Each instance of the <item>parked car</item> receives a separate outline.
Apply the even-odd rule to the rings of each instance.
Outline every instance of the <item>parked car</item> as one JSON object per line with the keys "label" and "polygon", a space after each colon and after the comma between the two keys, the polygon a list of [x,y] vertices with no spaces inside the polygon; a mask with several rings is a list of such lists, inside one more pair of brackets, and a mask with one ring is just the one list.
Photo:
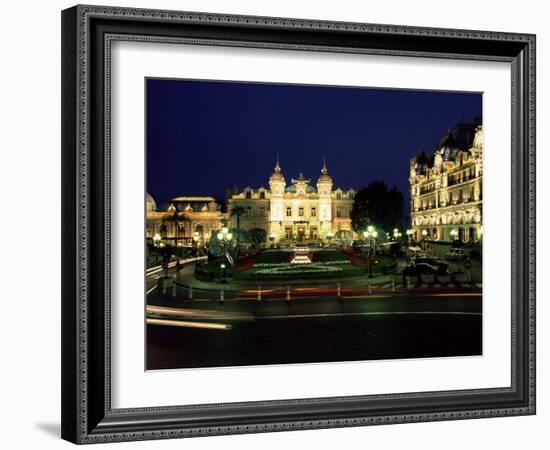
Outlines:
{"label": "parked car", "polygon": [[444,259],[456,261],[461,261],[465,256],[464,249],[460,248],[451,248],[447,253]]}
{"label": "parked car", "polygon": [[449,268],[447,264],[442,262],[436,265],[433,265],[426,262],[418,262],[410,265],[403,270],[403,275],[408,276],[412,276],[424,274],[442,275],[446,275],[450,273]]}

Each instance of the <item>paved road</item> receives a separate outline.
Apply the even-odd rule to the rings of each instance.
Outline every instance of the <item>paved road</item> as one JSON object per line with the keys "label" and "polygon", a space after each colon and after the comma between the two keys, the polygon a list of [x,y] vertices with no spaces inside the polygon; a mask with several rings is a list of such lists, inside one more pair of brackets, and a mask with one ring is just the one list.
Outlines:
{"label": "paved road", "polygon": [[334,294],[308,292],[287,302],[284,296],[264,297],[260,303],[253,297],[243,296],[221,302],[207,298],[190,300],[158,295],[148,300],[150,320],[164,325],[150,323],[147,328],[147,369],[233,366],[248,365],[429,357],[479,355],[482,351],[481,291],[472,289],[461,292],[436,291],[416,289],[407,291],[390,292],[379,290],[370,294],[354,293],[343,295],[340,301],[334,299]]}

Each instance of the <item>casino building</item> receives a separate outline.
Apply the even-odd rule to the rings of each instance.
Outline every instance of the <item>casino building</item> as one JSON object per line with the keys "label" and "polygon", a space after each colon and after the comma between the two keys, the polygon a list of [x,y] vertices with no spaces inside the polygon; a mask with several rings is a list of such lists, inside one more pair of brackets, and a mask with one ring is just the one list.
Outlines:
{"label": "casino building", "polygon": [[227,214],[222,213],[220,204],[216,202],[215,197],[205,196],[183,196],[172,198],[166,211],[158,211],[156,203],[151,194],[146,194],[146,238],[149,243],[154,243],[155,239],[177,246],[190,246],[194,243],[199,246],[204,245],[210,238],[212,232],[221,228],[223,221],[227,219]]}
{"label": "casino building", "polygon": [[259,228],[265,231],[271,243],[286,243],[295,242],[316,243],[342,239],[351,239],[355,236],[351,225],[350,212],[353,205],[355,190],[333,189],[333,179],[329,176],[325,160],[319,176],[314,185],[300,173],[298,177],[290,179],[290,184],[287,184],[278,160],[268,182],[269,188],[261,187],[257,189],[247,187],[241,192],[232,195],[228,200],[228,214],[232,227],[248,230],[255,228]]}
{"label": "casino building", "polygon": [[424,152],[410,160],[410,187],[412,238],[417,241],[422,240],[476,242],[480,241],[482,236],[482,185],[483,163],[483,129],[480,122],[460,124],[451,129],[442,137],[434,151],[428,154]]}
{"label": "casino building", "polygon": [[212,196],[182,196],[171,199],[167,208],[160,211],[151,195],[146,195],[146,238],[149,243],[161,242],[177,246],[203,245],[208,242],[213,233],[226,224],[231,227],[245,230],[260,229],[265,233],[266,243],[314,243],[348,241],[356,237],[352,229],[350,215],[354,200],[355,190],[333,189],[333,181],[324,162],[319,176],[314,185],[301,174],[287,185],[278,160],[268,182],[269,188],[261,187],[257,189],[246,187],[243,191],[229,194],[227,201],[227,212],[223,212],[221,204]]}

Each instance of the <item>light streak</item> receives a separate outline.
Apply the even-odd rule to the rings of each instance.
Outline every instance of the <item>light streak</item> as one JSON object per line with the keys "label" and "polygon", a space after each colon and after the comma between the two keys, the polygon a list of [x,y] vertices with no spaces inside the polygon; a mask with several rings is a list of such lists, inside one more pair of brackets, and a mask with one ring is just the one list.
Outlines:
{"label": "light streak", "polygon": [[210,329],[221,330],[229,330],[232,328],[231,325],[225,324],[207,323],[199,322],[193,322],[172,320],[160,319],[147,318],[147,324],[155,325],[168,326],[190,328]]}

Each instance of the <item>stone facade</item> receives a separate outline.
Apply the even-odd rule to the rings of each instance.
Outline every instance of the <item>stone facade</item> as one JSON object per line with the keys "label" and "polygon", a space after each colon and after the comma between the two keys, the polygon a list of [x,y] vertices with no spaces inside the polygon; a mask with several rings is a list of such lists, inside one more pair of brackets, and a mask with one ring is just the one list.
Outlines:
{"label": "stone facade", "polygon": [[315,186],[301,174],[287,185],[278,161],[268,181],[269,188],[260,187],[259,189],[246,188],[241,192],[232,195],[228,201],[228,213],[232,227],[248,230],[255,228],[259,228],[265,231],[271,243],[286,242],[299,242],[318,243],[338,239],[352,239],[355,235],[352,230],[350,214],[353,205],[355,190],[333,189],[333,182],[324,163]]}
{"label": "stone facade", "polygon": [[171,199],[169,206],[166,211],[159,211],[153,198],[147,193],[146,200],[146,237],[148,242],[153,242],[155,235],[163,241],[178,246],[191,246],[194,242],[199,246],[204,245],[210,238],[213,232],[221,228],[223,221],[227,219],[227,214],[222,213],[221,207],[213,197],[184,196]]}
{"label": "stone facade", "polygon": [[460,124],[447,132],[439,142],[435,151],[430,154],[423,153],[410,160],[410,186],[412,238],[418,241],[423,240],[477,242],[482,239],[482,186],[483,164],[483,129],[481,123],[477,122],[472,124]]}

